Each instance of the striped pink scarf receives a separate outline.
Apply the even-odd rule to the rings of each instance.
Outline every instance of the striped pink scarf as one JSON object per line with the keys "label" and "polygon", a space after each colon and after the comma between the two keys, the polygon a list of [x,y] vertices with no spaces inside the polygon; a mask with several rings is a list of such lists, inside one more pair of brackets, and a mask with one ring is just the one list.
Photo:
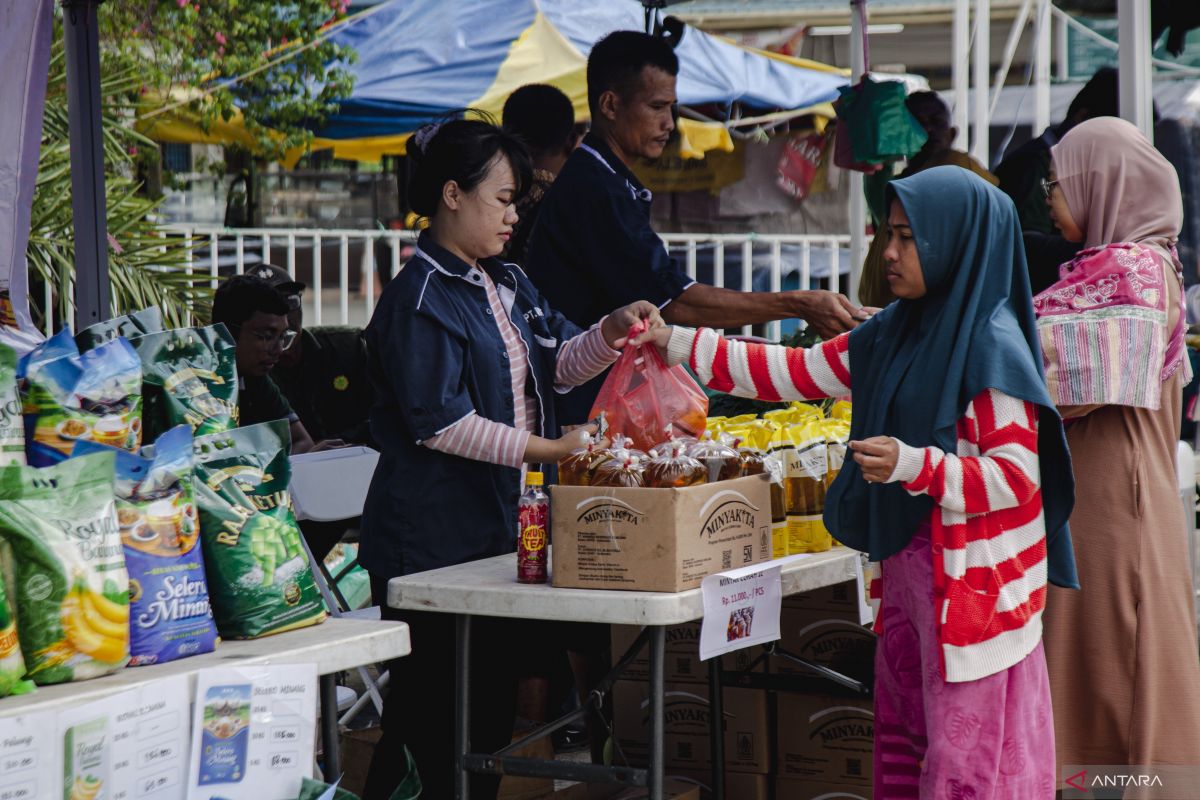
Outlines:
{"label": "striped pink scarf", "polygon": [[1086,249],[1060,268],[1060,281],[1033,298],[1050,394],[1058,406],[1115,404],[1154,409],[1161,407],[1161,386],[1183,366],[1186,380],[1190,380],[1190,366],[1185,356],[1185,314],[1181,312],[1174,330],[1167,336],[1169,287],[1163,281],[1177,278],[1175,269],[1167,271],[1164,256],[1153,247],[1127,242]]}

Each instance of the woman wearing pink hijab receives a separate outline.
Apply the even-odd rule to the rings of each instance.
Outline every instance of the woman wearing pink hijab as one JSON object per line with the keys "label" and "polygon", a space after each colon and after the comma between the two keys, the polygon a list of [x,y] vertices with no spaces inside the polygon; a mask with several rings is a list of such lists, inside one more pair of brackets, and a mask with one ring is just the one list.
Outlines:
{"label": "woman wearing pink hijab", "polygon": [[1068,241],[1082,242],[1085,249],[1060,269],[1060,281],[1034,298],[1050,393],[1064,417],[1076,480],[1076,503],[1070,522],[1081,590],[1049,589],[1044,621],[1059,766],[1179,764],[1200,764],[1200,664],[1183,513],[1176,489],[1175,453],[1181,418],[1181,390],[1191,375],[1185,352],[1182,273],[1174,245],[1182,224],[1182,201],[1176,171],[1132,124],[1106,116],[1077,125],[1052,150],[1052,175],[1044,185],[1053,220]]}

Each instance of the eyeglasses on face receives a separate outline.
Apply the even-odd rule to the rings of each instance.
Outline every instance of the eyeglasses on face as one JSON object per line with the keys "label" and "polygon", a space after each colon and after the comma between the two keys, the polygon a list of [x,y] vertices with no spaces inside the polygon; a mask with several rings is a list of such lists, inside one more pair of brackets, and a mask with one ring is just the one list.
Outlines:
{"label": "eyeglasses on face", "polygon": [[268,333],[256,331],[251,331],[254,340],[266,349],[269,350],[277,345],[281,351],[286,351],[291,347],[298,335],[296,331],[288,329],[278,334]]}
{"label": "eyeglasses on face", "polygon": [[1058,186],[1059,182],[1058,180],[1049,181],[1043,178],[1040,183],[1043,195],[1048,200],[1054,187]]}

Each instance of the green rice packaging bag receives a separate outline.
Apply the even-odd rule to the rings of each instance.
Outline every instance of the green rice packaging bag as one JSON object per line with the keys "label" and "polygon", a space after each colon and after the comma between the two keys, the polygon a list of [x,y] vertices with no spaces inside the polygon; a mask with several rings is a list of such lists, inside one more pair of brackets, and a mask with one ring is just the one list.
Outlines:
{"label": "green rice packaging bag", "polygon": [[17,375],[18,359],[14,350],[0,343],[0,466],[14,464],[23,466],[26,462],[23,405],[18,392]]}
{"label": "green rice packaging bag", "polygon": [[15,466],[0,467],[0,535],[11,546],[13,582],[8,586],[16,613],[18,637],[29,677],[39,684],[51,684],[96,677],[122,668],[129,659],[129,587],[114,500],[114,452],[102,452],[74,458],[44,469]]}
{"label": "green rice packaging bag", "polygon": [[47,466],[68,459],[77,440],[87,440],[131,451],[140,447],[142,426],[142,371],[137,355],[125,339],[115,339],[80,355],[69,330],[65,329],[30,354],[26,367],[24,405],[27,457],[32,466]]}
{"label": "green rice packaging bag", "polygon": [[201,535],[211,600],[219,634],[224,638],[247,639],[320,623],[326,616],[325,607],[314,580],[290,499],[290,434],[286,419],[197,438],[195,442],[196,463],[195,488],[200,515]]}
{"label": "green rice packaging bag", "polygon": [[176,425],[188,423],[196,436],[231,430],[237,427],[237,381],[235,340],[222,323],[211,327],[182,329],[148,334],[131,340],[142,364],[148,408],[147,419],[148,438],[155,438]]}
{"label": "green rice packaging bag", "polygon": [[6,596],[3,577],[0,575],[0,697],[28,693],[34,689],[33,683],[25,679],[26,669],[18,637],[15,616]]}
{"label": "green rice packaging bag", "polygon": [[86,351],[117,338],[131,339],[149,333],[160,332],[164,330],[161,310],[155,307],[125,315],[115,317],[88,327],[76,334],[75,339],[80,352]]}

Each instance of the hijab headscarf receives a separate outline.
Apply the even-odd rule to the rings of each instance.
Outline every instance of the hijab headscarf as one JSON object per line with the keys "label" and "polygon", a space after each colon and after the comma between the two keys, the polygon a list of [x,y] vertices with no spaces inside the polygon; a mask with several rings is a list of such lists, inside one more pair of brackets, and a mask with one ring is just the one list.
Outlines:
{"label": "hijab headscarf", "polygon": [[1131,123],[1114,117],[1098,117],[1075,126],[1050,150],[1057,180],[1073,218],[1085,234],[1084,250],[1060,269],[1060,280],[1034,299],[1044,351],[1049,357],[1051,391],[1058,405],[1117,404],[1159,409],[1162,384],[1182,367],[1189,372],[1185,349],[1186,315],[1182,312],[1183,292],[1179,291],[1180,315],[1174,330],[1168,330],[1170,287],[1164,284],[1163,260],[1182,287],[1182,268],[1174,247],[1184,217],[1177,171]]}
{"label": "hijab headscarf", "polygon": [[[853,331],[848,342],[854,405],[850,435],[853,440],[885,434],[915,447],[935,446],[953,455],[957,449],[956,425],[973,398],[988,388],[1040,406],[1038,440],[1044,510],[1048,539],[1049,580],[1061,586],[1076,587],[1077,582],[1067,523],[1074,503],[1074,481],[1061,420],[1046,390],[1020,227],[1012,201],[1000,190],[963,168],[943,165],[889,184],[889,200],[899,200],[909,219],[927,289],[926,296],[916,300],[899,300]],[[910,496],[899,483],[875,484],[866,482],[857,463],[848,458],[826,499],[825,523],[840,542],[868,553],[872,560],[882,560],[903,549],[936,507],[929,496]]]}

